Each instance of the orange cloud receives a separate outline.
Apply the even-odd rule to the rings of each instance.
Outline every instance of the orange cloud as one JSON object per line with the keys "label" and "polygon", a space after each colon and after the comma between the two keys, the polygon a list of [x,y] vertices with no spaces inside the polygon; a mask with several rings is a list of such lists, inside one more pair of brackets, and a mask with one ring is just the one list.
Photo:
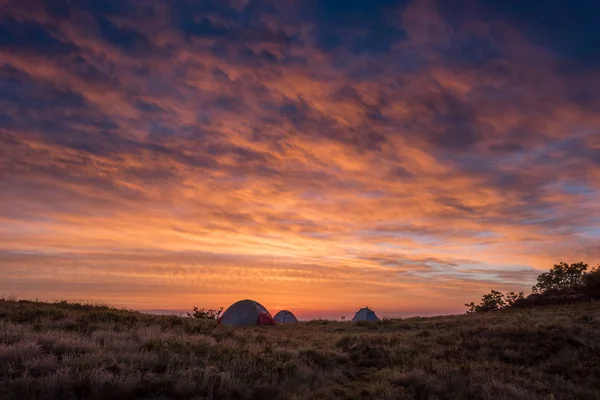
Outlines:
{"label": "orange cloud", "polygon": [[101,10],[83,2],[62,12],[8,2],[1,21],[12,29],[10,39],[1,43],[0,98],[0,235],[0,291],[29,297],[87,299],[146,309],[187,309],[195,304],[208,307],[225,306],[239,298],[254,297],[269,307],[298,309],[301,316],[338,316],[366,303],[388,315],[459,312],[464,304],[492,288],[514,290],[530,288],[537,272],[562,259],[592,261],[598,256],[600,159],[596,89],[600,76],[587,68],[578,75],[563,72],[563,59],[553,49],[539,45],[511,20],[486,21],[477,11],[456,22],[437,2],[410,2],[406,7],[372,8],[358,21],[353,13],[330,13],[320,5],[304,9],[302,4],[264,6],[223,2],[222,8],[184,7],[185,2],[152,1],[144,7],[123,2]]}

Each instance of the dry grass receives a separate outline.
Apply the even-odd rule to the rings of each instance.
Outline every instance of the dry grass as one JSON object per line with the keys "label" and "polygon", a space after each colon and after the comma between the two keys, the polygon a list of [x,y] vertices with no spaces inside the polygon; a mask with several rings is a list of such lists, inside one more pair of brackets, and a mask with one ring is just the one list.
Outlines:
{"label": "dry grass", "polygon": [[0,300],[0,399],[129,399],[134,398],[201,399],[326,399],[330,398],[399,399],[600,399],[600,310],[596,303],[503,311],[482,315],[387,320],[372,324],[315,321],[292,326],[228,328],[207,321],[165,316],[153,316],[103,307]]}

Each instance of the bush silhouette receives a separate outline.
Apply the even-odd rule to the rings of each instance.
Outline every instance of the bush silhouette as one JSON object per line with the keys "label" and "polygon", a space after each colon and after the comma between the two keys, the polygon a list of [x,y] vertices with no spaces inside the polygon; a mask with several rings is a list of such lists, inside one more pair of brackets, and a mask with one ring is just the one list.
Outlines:
{"label": "bush silhouette", "polygon": [[481,302],[478,306],[473,302],[464,305],[469,308],[467,313],[476,313],[493,311],[514,305],[516,301],[524,298],[522,291],[518,293],[511,292],[504,294],[495,290],[491,290],[490,294],[482,295]]}
{"label": "bush silhouette", "polygon": [[200,319],[208,319],[215,320],[219,318],[223,310],[223,307],[221,307],[217,310],[210,309],[206,310],[204,308],[200,309],[194,305],[192,313],[187,313],[188,317],[190,317]]}

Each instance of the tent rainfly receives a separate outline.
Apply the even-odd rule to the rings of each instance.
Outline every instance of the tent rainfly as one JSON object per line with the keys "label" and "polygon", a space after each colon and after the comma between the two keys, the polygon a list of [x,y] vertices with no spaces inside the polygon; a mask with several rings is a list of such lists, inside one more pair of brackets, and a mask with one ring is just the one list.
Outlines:
{"label": "tent rainfly", "polygon": [[294,314],[291,312],[287,310],[280,310],[274,317],[274,321],[279,324],[279,323],[284,324],[293,324],[298,322],[298,321]]}
{"label": "tent rainfly", "polygon": [[368,307],[364,307],[357,311],[355,315],[352,320],[352,322],[365,321],[375,322],[380,320],[373,310],[369,309]]}
{"label": "tent rainfly", "polygon": [[235,303],[228,308],[218,320],[217,323],[223,325],[276,325],[271,315],[266,308],[256,301],[245,299],[247,300],[242,300]]}

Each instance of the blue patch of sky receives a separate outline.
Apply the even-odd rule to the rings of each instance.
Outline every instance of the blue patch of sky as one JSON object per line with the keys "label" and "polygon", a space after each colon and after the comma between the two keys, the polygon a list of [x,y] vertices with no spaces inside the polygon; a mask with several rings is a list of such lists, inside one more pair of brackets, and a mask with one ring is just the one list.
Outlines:
{"label": "blue patch of sky", "polygon": [[593,194],[596,192],[593,190],[587,185],[583,183],[579,182],[567,182],[563,184],[563,187],[566,192],[570,194]]}
{"label": "blue patch of sky", "polygon": [[488,263],[484,264],[472,263],[460,263],[460,269],[465,270],[479,270],[484,269],[508,271],[508,272],[513,271],[517,271],[530,270],[531,268],[530,266],[522,264],[506,264]]}
{"label": "blue patch of sky", "polygon": [[544,218],[546,219],[540,218],[533,218],[531,219],[523,219],[519,221],[520,224],[525,225],[538,225],[549,224],[555,221],[555,219],[551,218]]}
{"label": "blue patch of sky", "polygon": [[39,256],[47,256],[48,254],[44,252],[36,251],[14,251],[8,250],[10,251],[6,251],[6,253],[16,255]]}
{"label": "blue patch of sky", "polygon": [[[379,242],[381,243],[376,243],[375,246],[382,248],[396,250],[410,251],[411,248],[406,246],[393,243],[385,242]],[[432,247],[433,246],[437,246],[443,244],[439,241],[418,241],[420,245]],[[412,238],[410,239],[416,239],[414,238],[410,237]]]}
{"label": "blue patch of sky", "polygon": [[150,133],[169,136],[176,134],[178,131],[176,128],[163,125],[159,123],[153,122],[152,121],[149,125],[148,129]]}
{"label": "blue patch of sky", "polygon": [[[398,238],[409,238],[412,240],[421,244],[437,244],[440,242],[439,238],[431,235],[417,234],[407,232],[399,231],[385,231],[374,229],[368,229],[364,230],[360,230],[356,231],[357,234],[372,237],[376,237],[378,236],[387,238],[391,237]],[[383,242],[378,245],[393,245],[386,242]]]}
{"label": "blue patch of sky", "polygon": [[481,238],[494,238],[501,237],[501,235],[497,233],[489,231],[482,231],[484,232],[479,232],[473,235],[474,237]]}
{"label": "blue patch of sky", "polygon": [[[448,277],[459,278],[464,280],[483,281],[507,282],[506,278],[499,275],[499,271],[492,269],[488,272],[480,265],[478,270],[459,270],[458,267],[446,266],[443,268],[435,267],[430,271],[417,271],[411,272],[412,275],[425,278],[430,277]],[[504,269],[504,271],[512,271],[516,272],[529,269],[526,267],[513,270],[511,269]]]}
{"label": "blue patch of sky", "polygon": [[316,232],[310,232],[308,233],[302,233],[303,236],[305,236],[318,239],[328,239],[330,236],[327,234]]}
{"label": "blue patch of sky", "polygon": [[377,190],[375,191],[368,191],[360,194],[361,197],[372,198],[377,198],[381,197],[385,195],[385,192]]}
{"label": "blue patch of sky", "polygon": [[597,219],[593,222],[597,225],[595,226],[586,227],[578,229],[579,233],[579,235],[588,238],[596,239],[600,239],[600,219]]}

